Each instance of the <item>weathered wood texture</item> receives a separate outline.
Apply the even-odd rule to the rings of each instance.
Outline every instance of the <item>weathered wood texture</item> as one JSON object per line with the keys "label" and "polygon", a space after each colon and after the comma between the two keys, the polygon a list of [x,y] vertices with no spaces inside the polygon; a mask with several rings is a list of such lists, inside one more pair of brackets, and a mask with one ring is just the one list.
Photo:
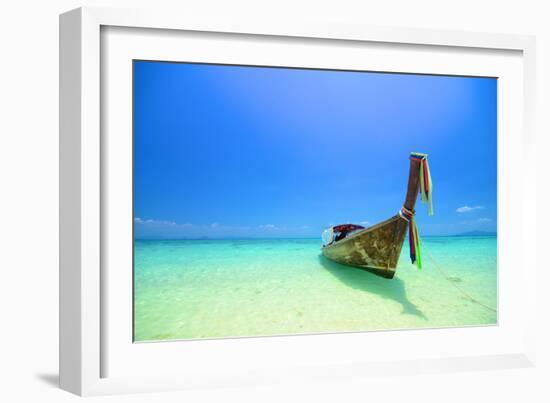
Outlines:
{"label": "weathered wood texture", "polygon": [[[358,232],[350,236],[321,248],[324,256],[339,263],[364,269],[386,278],[393,278],[407,231],[408,222],[397,215],[376,225]],[[411,157],[407,193],[404,206],[413,212],[415,206],[420,184],[419,179],[420,161]]]}
{"label": "weathered wood texture", "polygon": [[404,207],[413,212],[415,206],[419,191],[420,187],[420,160],[414,158],[410,158],[410,166],[408,183],[407,192],[406,198],[404,203]]}
{"label": "weathered wood texture", "polygon": [[363,230],[340,241],[324,247],[322,251],[324,256],[339,263],[359,267],[387,278],[393,278],[407,230],[407,222],[397,215],[388,220],[373,227]]}

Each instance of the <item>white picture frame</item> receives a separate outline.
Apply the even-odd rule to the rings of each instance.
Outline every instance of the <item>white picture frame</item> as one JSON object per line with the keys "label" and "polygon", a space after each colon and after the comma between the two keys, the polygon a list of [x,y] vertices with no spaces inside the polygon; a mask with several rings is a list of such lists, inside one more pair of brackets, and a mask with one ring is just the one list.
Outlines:
{"label": "white picture frame", "polygon": [[[60,15],[60,383],[63,389],[82,395],[121,393],[229,385],[245,385],[297,379],[323,379],[385,373],[410,373],[534,366],[535,319],[529,312],[535,312],[536,242],[521,235],[536,233],[536,201],[532,193],[520,190],[535,188],[534,91],[535,87],[534,38],[528,36],[342,25],[317,22],[290,22],[233,20],[219,21],[141,10],[82,8]],[[123,328],[114,331],[113,323],[127,324],[127,304],[112,305],[109,295],[114,291],[127,296],[123,275],[113,276],[108,269],[111,259],[124,255],[109,247],[117,238],[108,229],[113,216],[106,211],[124,212],[125,206],[112,204],[114,190],[126,191],[124,171],[117,171],[109,161],[115,152],[124,160],[124,136],[101,137],[119,123],[123,133],[128,131],[128,93],[123,81],[104,80],[103,74],[124,74],[126,62],[137,54],[148,55],[146,47],[155,48],[154,58],[176,57],[170,54],[178,35],[191,32],[196,39],[216,33],[216,41],[228,41],[235,36],[275,42],[300,41],[301,45],[331,46],[334,51],[347,44],[395,47],[397,53],[409,49],[423,53],[426,61],[433,64],[430,73],[450,74],[470,71],[460,59],[471,56],[472,67],[478,58],[489,57],[495,71],[501,71],[514,100],[498,97],[508,114],[499,117],[499,176],[505,173],[511,184],[499,182],[499,264],[519,263],[521,281],[514,282],[509,270],[499,278],[499,293],[504,309],[498,326],[486,328],[375,332],[353,334],[250,338],[185,342],[132,344]],[[354,346],[365,342],[397,345],[391,354],[382,348],[385,357],[366,358],[340,346]],[[144,35],[137,43],[144,49],[119,45],[140,32]],[[506,309],[512,286],[522,302],[514,308]],[[445,344],[461,339],[464,346],[446,354]],[[512,171],[509,163],[503,159],[513,154],[523,163]],[[420,71],[426,67],[412,64],[395,71]],[[114,32],[114,40],[109,39],[109,46],[118,51],[110,55],[104,33]],[[408,354],[407,345],[423,346],[416,355]],[[429,52],[447,52],[448,58],[439,59]],[[120,59],[118,64],[105,64],[105,57]],[[438,345],[424,341],[431,338],[446,340]],[[519,211],[502,222],[503,212]],[[112,121],[111,107],[121,113]],[[377,67],[391,71],[391,63]],[[475,72],[483,73],[483,61]],[[264,64],[277,63],[266,57]],[[247,48],[243,47],[241,57],[246,57]],[[166,370],[146,371],[161,366]],[[147,39],[152,31],[157,35]]]}

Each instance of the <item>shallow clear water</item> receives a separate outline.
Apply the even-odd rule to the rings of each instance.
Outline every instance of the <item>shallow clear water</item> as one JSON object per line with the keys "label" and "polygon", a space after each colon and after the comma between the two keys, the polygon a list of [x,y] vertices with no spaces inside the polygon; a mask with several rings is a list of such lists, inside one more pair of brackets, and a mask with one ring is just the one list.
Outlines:
{"label": "shallow clear water", "polygon": [[[364,271],[332,262],[321,256],[319,239],[233,240],[136,240],[135,245],[135,312],[134,333],[136,341],[291,334],[496,324],[496,313],[470,300],[453,286],[453,282],[484,304],[493,307],[497,306],[497,237],[423,237],[424,266],[421,272],[409,262],[407,241],[403,248],[396,275],[391,281]],[[449,280],[435,267],[428,255],[449,275]]]}

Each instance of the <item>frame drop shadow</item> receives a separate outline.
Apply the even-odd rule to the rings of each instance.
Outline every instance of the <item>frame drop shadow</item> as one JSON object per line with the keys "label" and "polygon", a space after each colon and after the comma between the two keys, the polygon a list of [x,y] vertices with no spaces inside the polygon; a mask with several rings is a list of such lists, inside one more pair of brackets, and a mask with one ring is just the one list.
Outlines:
{"label": "frame drop shadow", "polygon": [[59,376],[58,374],[50,373],[38,373],[34,375],[37,379],[50,386],[58,388],[59,386]]}

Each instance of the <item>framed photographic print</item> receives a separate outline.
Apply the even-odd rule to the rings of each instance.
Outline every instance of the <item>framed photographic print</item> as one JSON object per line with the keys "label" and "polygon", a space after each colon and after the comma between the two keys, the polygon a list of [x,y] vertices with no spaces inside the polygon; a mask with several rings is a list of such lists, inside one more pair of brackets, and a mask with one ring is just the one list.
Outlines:
{"label": "framed photographic print", "polygon": [[[497,169],[497,78],[407,74],[355,71],[134,60],[133,64],[134,198],[134,341],[143,341],[479,325],[497,323],[497,242],[496,229]],[[433,185],[427,155],[407,152],[415,147],[430,153],[436,177],[445,178],[438,187],[438,214],[428,220],[414,216],[416,198],[431,203]],[[447,283],[477,293],[483,301],[457,293]],[[436,271],[439,264],[447,269],[446,275]],[[432,216],[434,208],[429,204],[425,212]],[[473,145],[469,153],[456,151]],[[402,248],[406,234],[409,248]]]}
{"label": "framed photographic print", "polygon": [[533,360],[532,323],[527,313],[534,302],[534,245],[523,236],[534,228],[534,203],[528,190],[534,167],[528,157],[532,149],[533,39],[525,36],[343,26],[327,24],[277,24],[264,21],[214,22],[145,12],[85,8],[61,15],[61,151],[60,378],[62,387],[78,394],[99,394],[234,384],[243,385],[284,378],[307,377],[312,379],[399,370],[409,374],[420,368],[468,369],[529,366]]}

